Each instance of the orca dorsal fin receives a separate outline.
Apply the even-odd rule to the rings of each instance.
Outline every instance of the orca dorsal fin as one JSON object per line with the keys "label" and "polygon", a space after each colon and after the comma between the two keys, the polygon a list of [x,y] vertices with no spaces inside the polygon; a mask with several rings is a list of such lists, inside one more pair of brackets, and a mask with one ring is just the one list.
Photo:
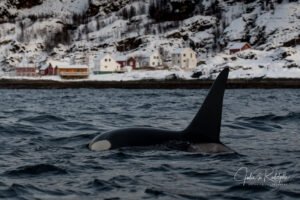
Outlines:
{"label": "orca dorsal fin", "polygon": [[229,72],[229,68],[225,68],[219,75],[213,84],[205,100],[197,114],[191,123],[183,132],[186,139],[193,143],[220,143],[220,131],[222,115],[223,99]]}

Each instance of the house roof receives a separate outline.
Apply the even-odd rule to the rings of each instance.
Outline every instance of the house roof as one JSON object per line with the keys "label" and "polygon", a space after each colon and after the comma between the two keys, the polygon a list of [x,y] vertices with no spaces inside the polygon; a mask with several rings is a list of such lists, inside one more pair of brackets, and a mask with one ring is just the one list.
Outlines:
{"label": "house roof", "polygon": [[233,42],[235,43],[230,43],[228,46],[229,49],[240,49],[242,48],[247,44],[249,43],[245,42]]}
{"label": "house roof", "polygon": [[112,53],[108,53],[102,52],[94,56],[93,57],[94,62],[100,62],[105,56],[109,56],[116,60],[116,56],[111,54]]}
{"label": "house roof", "polygon": [[183,48],[178,48],[176,49],[175,49],[171,52],[174,54],[179,54],[185,49]]}
{"label": "house roof", "polygon": [[48,68],[49,64],[45,64],[41,66],[40,69],[40,70],[44,70]]}
{"label": "house roof", "polygon": [[187,47],[185,48],[177,48],[172,51],[172,54],[180,54],[184,51],[191,48]]}
{"label": "house roof", "polygon": [[140,58],[150,58],[152,55],[157,53],[159,56],[160,54],[158,50],[139,50],[141,51],[137,51],[136,54],[135,52],[133,56],[129,56],[131,57]]}
{"label": "house roof", "polygon": [[51,60],[47,61],[46,65],[52,64],[51,65],[53,66],[51,67],[56,67],[57,66],[58,67],[63,66],[67,66],[71,65],[67,62],[63,62],[54,60]]}
{"label": "house roof", "polygon": [[121,55],[115,54],[117,55],[113,55],[113,58],[117,61],[127,61],[129,57],[125,55]]}
{"label": "house roof", "polygon": [[31,63],[24,64],[22,63],[18,66],[16,67],[19,68],[36,68],[36,65]]}
{"label": "house roof", "polygon": [[58,66],[58,68],[63,69],[70,69],[68,68],[75,69],[73,68],[78,69],[83,69],[90,68],[88,66],[84,65],[66,65],[64,66]]}

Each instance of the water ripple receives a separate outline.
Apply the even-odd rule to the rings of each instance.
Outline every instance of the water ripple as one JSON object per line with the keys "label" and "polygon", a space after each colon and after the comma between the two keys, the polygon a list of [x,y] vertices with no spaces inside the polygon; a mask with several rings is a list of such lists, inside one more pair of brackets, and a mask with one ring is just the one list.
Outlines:
{"label": "water ripple", "polygon": [[[0,159],[0,199],[144,199],[286,199],[299,199],[299,167],[300,138],[299,129],[300,109],[299,104],[300,90],[228,90],[225,95],[221,141],[238,153],[213,155],[185,151],[187,143],[173,143],[148,147],[122,149],[103,152],[91,152],[87,147],[88,142],[100,133],[123,127],[158,127],[176,130],[183,130],[193,118],[208,90],[128,90],[106,89],[102,90],[84,89],[69,89],[65,90],[1,90],[0,101],[0,144],[1,148]],[[240,167],[246,167],[250,170],[261,168],[273,169],[286,174],[289,178],[287,184],[279,187],[270,185],[245,185],[234,180],[234,175]]]}
{"label": "water ripple", "polygon": [[23,166],[16,169],[14,170],[8,171],[4,174],[11,176],[18,176],[31,175],[35,175],[35,176],[47,174],[52,175],[58,175],[67,174],[67,172],[66,170],[61,168],[54,165],[44,164],[36,164],[38,165]]}

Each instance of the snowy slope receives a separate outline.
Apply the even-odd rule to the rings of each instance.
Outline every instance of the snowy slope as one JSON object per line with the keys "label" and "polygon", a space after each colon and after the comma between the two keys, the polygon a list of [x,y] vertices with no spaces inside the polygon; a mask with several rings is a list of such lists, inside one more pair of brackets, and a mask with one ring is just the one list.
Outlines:
{"label": "snowy slope", "polygon": [[[299,77],[300,13],[300,2],[294,0],[272,1],[251,0],[245,1],[219,0],[196,0],[192,1],[156,0],[135,1],[123,0],[108,1],[101,0],[0,0],[0,74],[12,72],[17,65],[22,62],[24,57],[40,66],[48,59],[65,60],[72,58],[75,62],[88,64],[90,55],[94,55],[101,51],[108,51],[113,52],[122,51],[127,54],[134,55],[158,49],[166,58],[170,58],[170,52],[179,47],[190,46],[198,53],[199,61],[198,71],[205,71],[205,76],[210,77],[219,67],[230,66],[233,71],[232,77]],[[227,55],[226,47],[229,43],[242,41],[250,43],[254,49],[233,56]],[[282,56],[283,52],[288,52],[289,56]],[[140,75],[131,75],[136,77]]]}

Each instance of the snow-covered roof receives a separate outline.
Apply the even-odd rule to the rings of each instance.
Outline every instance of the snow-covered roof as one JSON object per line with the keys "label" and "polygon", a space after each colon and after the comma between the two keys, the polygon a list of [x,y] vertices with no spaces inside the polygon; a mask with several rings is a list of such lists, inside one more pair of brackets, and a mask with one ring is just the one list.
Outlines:
{"label": "snow-covered roof", "polygon": [[174,49],[172,52],[172,54],[180,54],[186,50],[189,50],[191,48],[176,48],[178,49]]}
{"label": "snow-covered roof", "polygon": [[48,68],[49,64],[45,64],[41,66],[40,69],[41,70],[46,70]]}
{"label": "snow-covered roof", "polygon": [[179,54],[185,49],[183,48],[178,48],[174,50],[171,52],[174,54]]}
{"label": "snow-covered roof", "polygon": [[28,64],[24,63],[22,63],[18,66],[16,67],[19,68],[36,68],[36,65],[32,63],[26,63]]}
{"label": "snow-covered roof", "polygon": [[127,61],[127,60],[129,57],[125,55],[120,55],[116,54],[118,55],[113,55],[113,58],[117,61]]}
{"label": "snow-covered roof", "polygon": [[51,64],[52,66],[53,67],[57,67],[55,66],[60,67],[67,66],[71,65],[67,62],[58,61],[54,60],[50,60],[48,61],[47,61],[46,65],[47,65]]}
{"label": "snow-covered roof", "polygon": [[83,69],[90,68],[88,66],[84,65],[66,65],[68,66],[64,65],[66,66],[58,66],[58,68],[63,69],[70,69],[68,68],[75,69],[73,68],[78,69]]}
{"label": "snow-covered roof", "polygon": [[110,56],[113,57],[111,53],[102,52],[98,53],[98,54],[94,56],[94,60],[100,61],[101,60],[106,56]]}
{"label": "snow-covered roof", "polygon": [[233,42],[235,43],[230,43],[228,46],[229,49],[240,49],[242,48],[247,44],[249,43],[245,42]]}
{"label": "snow-covered roof", "polygon": [[153,54],[157,54],[159,55],[161,54],[157,51],[159,50],[147,50],[141,51],[142,50],[135,52],[134,56],[137,57],[150,58]]}

